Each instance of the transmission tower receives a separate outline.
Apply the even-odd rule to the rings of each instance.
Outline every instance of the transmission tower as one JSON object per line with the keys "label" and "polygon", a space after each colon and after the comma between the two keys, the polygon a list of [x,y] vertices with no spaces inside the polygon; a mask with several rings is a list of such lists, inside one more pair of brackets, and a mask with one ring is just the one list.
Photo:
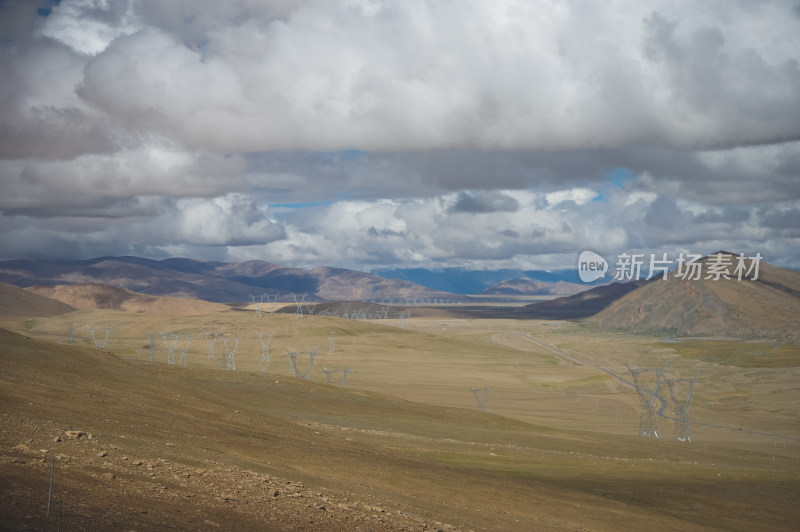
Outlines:
{"label": "transmission tower", "polygon": [[299,356],[300,352],[290,352],[287,350],[283,350],[285,351],[283,356],[288,358],[290,363],[290,371],[299,377],[300,374],[297,368],[296,361],[297,356]]}
{"label": "transmission tower", "polygon": [[[268,294],[266,294],[268,304],[270,305],[269,309],[269,313],[272,314],[274,313],[276,304],[277,304],[277,298],[279,294],[276,293],[273,297]],[[272,299],[270,302],[270,297],[272,297]]]}
{"label": "transmission tower", "polygon": [[167,334],[163,334],[163,340],[168,352],[167,353],[167,365],[175,365],[175,353],[174,353],[178,346],[178,340],[180,336],[180,333],[177,334],[172,334],[172,342],[168,341]]}
{"label": "transmission tower", "polygon": [[148,360],[154,362],[156,361],[157,347],[157,343],[155,335],[150,335],[149,349],[148,356]]}
{"label": "transmission tower", "polygon": [[[187,366],[187,353],[189,349],[193,337],[194,336],[190,335],[185,338],[187,338],[187,342],[184,348],[178,347],[179,355],[179,364],[182,365]],[[177,346],[177,341],[176,344]]]}
{"label": "transmission tower", "polygon": [[68,335],[66,341],[67,345],[74,345],[75,341],[74,339],[75,335],[74,322],[70,321],[69,324]]}
{"label": "transmission tower", "polygon": [[227,354],[222,358],[222,369],[228,370],[235,371],[235,352],[238,346],[239,341],[242,335],[236,338],[232,348],[228,348],[227,339],[223,337],[223,345]]}
{"label": "transmission tower", "polygon": [[104,340],[101,342],[98,341],[95,335],[95,328],[88,325],[87,326],[91,333],[92,339],[97,349],[103,351],[110,335],[110,331],[114,328],[115,324],[113,324],[105,329],[106,333]]}
{"label": "transmission tower", "polygon": [[[315,365],[315,359],[318,354],[320,347],[318,346],[311,351],[301,352],[290,352],[286,350],[284,356],[290,359],[290,370],[299,378],[307,381]],[[297,368],[297,357],[300,355],[305,355],[307,354],[310,360],[308,369],[303,373]]]}
{"label": "transmission tower", "polygon": [[[252,302],[255,306],[255,317],[260,319],[261,315],[261,305],[263,302],[264,295],[258,296],[251,294],[249,296]],[[258,301],[255,300],[258,299]]]}
{"label": "transmission tower", "polygon": [[352,365],[347,369],[341,370],[343,374],[343,379],[341,387],[347,387],[347,379],[350,373],[354,373],[353,367]]}
{"label": "transmission tower", "polygon": [[[204,330],[201,330],[202,334],[203,334],[208,346],[208,359],[215,359],[215,344],[218,340],[220,334],[218,331],[208,332]],[[213,335],[213,338],[210,336]]]}
{"label": "transmission tower", "polygon": [[399,315],[400,323],[400,328],[404,328],[405,324],[404,320],[411,317],[411,311],[410,309],[406,309],[406,310],[400,313]]}
{"label": "transmission tower", "polygon": [[342,302],[343,310],[343,319],[348,319],[350,318],[349,314],[350,302]]}
{"label": "transmission tower", "polygon": [[321,371],[326,376],[327,380],[327,384],[332,384],[331,381],[331,376],[339,370],[330,370],[326,368],[322,368]]}
{"label": "transmission tower", "polygon": [[472,387],[471,390],[475,397],[479,411],[483,412],[485,407],[486,402],[488,397],[488,393],[491,391],[490,388],[482,388],[480,389]]}
{"label": "transmission tower", "polygon": [[332,353],[336,352],[335,345],[335,331],[331,329],[329,338],[330,344],[330,348],[329,352]]}
{"label": "transmission tower", "polygon": [[[666,379],[669,388],[670,394],[678,419],[675,424],[674,434],[676,439],[683,442],[692,442],[691,424],[689,420],[689,408],[693,395],[694,387],[697,377],[689,379]],[[686,398],[680,399],[681,394]]]}
{"label": "transmission tower", "polygon": [[298,301],[298,295],[292,294],[294,298],[295,302],[297,306],[296,315],[297,318],[303,318],[303,306],[306,295],[307,297],[307,292],[300,295],[300,299]]}
{"label": "transmission tower", "polygon": [[268,332],[266,343],[263,337],[263,333],[259,332],[255,332],[259,339],[262,346],[262,351],[260,356],[258,359],[262,372],[265,373],[267,372],[267,368],[271,359],[269,353],[269,348],[274,332]]}
{"label": "transmission tower", "polygon": [[[641,437],[652,438],[658,438],[657,423],[657,408],[660,401],[659,392],[662,381],[662,378],[668,363],[661,368],[655,370],[645,369],[634,369],[627,365],[628,369],[634,380],[634,386],[640,399],[642,407],[640,419],[639,433]],[[651,372],[655,374],[655,382],[651,383],[652,391],[643,388],[640,384],[640,374]]]}

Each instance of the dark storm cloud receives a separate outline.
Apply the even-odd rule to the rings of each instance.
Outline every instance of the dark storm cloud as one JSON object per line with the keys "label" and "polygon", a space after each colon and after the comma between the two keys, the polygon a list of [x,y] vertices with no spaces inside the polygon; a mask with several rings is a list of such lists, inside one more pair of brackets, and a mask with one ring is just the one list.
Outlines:
{"label": "dark storm cloud", "polygon": [[513,198],[497,192],[485,192],[474,194],[463,192],[459,192],[456,202],[450,208],[450,212],[457,213],[478,213],[501,212],[511,212],[516,211],[519,207],[518,202]]}
{"label": "dark storm cloud", "polygon": [[795,206],[779,210],[775,209],[763,210],[759,213],[761,220],[761,226],[771,229],[786,230],[794,237],[800,237],[800,208]]}

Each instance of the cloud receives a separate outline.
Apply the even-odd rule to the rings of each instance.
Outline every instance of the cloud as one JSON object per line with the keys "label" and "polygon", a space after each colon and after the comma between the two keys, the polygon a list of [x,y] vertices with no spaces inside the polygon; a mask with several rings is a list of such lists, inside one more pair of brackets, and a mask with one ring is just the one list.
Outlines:
{"label": "cloud", "polygon": [[80,54],[93,55],[103,52],[112,41],[118,37],[136,32],[141,26],[133,10],[133,2],[110,2],[106,0],[74,0],[59,3],[50,9],[49,15],[40,29],[41,35],[59,41]]}
{"label": "cloud", "polygon": [[265,209],[250,197],[235,193],[211,198],[181,198],[168,200],[145,197],[131,198],[129,205],[81,216],[74,213],[44,217],[34,217],[24,214],[3,215],[0,220],[0,247],[14,250],[17,256],[42,256],[46,257],[120,255],[136,254],[161,258],[178,255],[219,259],[226,259],[231,248],[265,245],[286,238],[286,228],[279,222],[269,216]]}
{"label": "cloud", "polygon": [[546,265],[553,268],[585,247],[613,253],[629,248],[695,251],[765,249],[779,264],[800,266],[793,223],[800,186],[800,41],[795,6],[782,1],[522,2],[513,0],[448,2],[192,0],[63,0],[58,3],[4,2],[0,7],[0,246],[7,257],[42,254],[80,256],[122,253],[161,257],[179,253],[219,260],[253,258],[303,265],[467,265],[478,268]]}
{"label": "cloud", "polygon": [[466,213],[511,212],[516,211],[519,206],[518,202],[512,197],[494,191],[482,192],[475,194],[471,194],[464,191],[458,193],[456,201],[450,208],[450,212],[455,213],[461,212]]}
{"label": "cloud", "polygon": [[[690,28],[682,32],[678,21],[669,19],[657,11],[644,20],[644,57],[655,65],[669,90],[670,101],[676,120],[673,144],[694,146],[708,142],[709,148],[799,139],[796,122],[788,116],[800,114],[800,99],[796,98],[800,85],[800,66],[796,57],[782,58],[765,58],[760,51],[750,46],[743,47],[735,39],[739,36],[729,29],[725,32],[717,23]],[[759,92],[766,84],[769,88],[766,94]]]}
{"label": "cloud", "polygon": [[[238,157],[227,157],[209,153],[194,153],[171,149],[156,145],[110,154],[89,154],[70,159],[43,160],[29,159],[0,161],[0,171],[3,177],[0,209],[8,213],[47,216],[70,214],[91,215],[96,212],[113,217],[113,209],[129,203],[132,197],[161,196],[181,196],[189,192],[191,196],[212,196],[238,187],[239,175],[245,163]],[[128,215],[121,211],[120,216]]]}
{"label": "cloud", "polygon": [[[753,18],[753,9],[726,3],[725,18],[707,20],[708,9],[679,2],[655,12],[646,3],[626,4],[627,16],[594,5],[468,1],[456,3],[353,3],[318,1],[264,8],[245,2],[201,10],[202,5],[64,0],[44,22],[41,32],[88,58],[78,93],[90,104],[130,127],[159,131],[192,148],[233,152],[304,149],[395,151],[440,148],[529,149],[617,148],[631,143],[671,147],[702,146],[711,148],[800,138],[800,126],[792,118],[800,107],[798,59],[782,51],[800,42],[789,23],[781,23],[780,3],[767,3],[755,14],[771,21],[765,30],[777,31],[787,44],[778,50],[751,36],[743,22]],[[221,18],[213,23],[208,17],[216,11]]]}
{"label": "cloud", "polygon": [[228,195],[211,199],[181,199],[176,202],[175,224],[178,230],[176,235],[180,242],[185,242],[189,244],[212,246],[244,246],[267,243],[285,238],[286,234],[284,228],[274,221],[267,218],[251,199],[239,194],[228,194]]}

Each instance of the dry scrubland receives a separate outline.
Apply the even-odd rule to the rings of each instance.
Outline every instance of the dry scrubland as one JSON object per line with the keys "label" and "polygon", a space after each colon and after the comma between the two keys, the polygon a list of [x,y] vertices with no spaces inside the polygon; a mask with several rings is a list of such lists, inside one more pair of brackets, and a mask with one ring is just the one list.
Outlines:
{"label": "dry scrubland", "polygon": [[[54,528],[56,521],[44,519],[51,458],[57,454],[55,498],[64,502],[66,528],[190,529],[413,530],[569,530],[670,529],[792,530],[800,528],[800,391],[800,350],[797,345],[717,340],[666,342],[660,338],[613,333],[579,323],[530,320],[457,319],[443,314],[399,320],[354,321],[328,317],[229,311],[205,315],[168,317],[145,313],[81,310],[55,317],[3,320],[0,325],[30,339],[5,333],[0,340],[0,402],[4,419],[0,455],[4,528]],[[668,366],[670,379],[699,376],[691,411],[693,443],[674,441],[672,420],[659,418],[660,440],[638,437],[640,400],[631,386],[597,369],[563,356],[547,345],[630,380],[625,363],[637,369]],[[193,336],[186,367],[169,365],[160,335],[156,363],[148,360],[149,336],[181,332]],[[221,331],[230,339],[242,336],[235,354],[236,372],[221,369],[222,341],[215,343],[216,360],[211,360],[200,329]],[[283,351],[307,351],[319,346],[317,365],[307,382],[294,377]],[[267,375],[261,371],[257,357],[263,352],[255,332],[274,332]],[[93,347],[86,325],[93,326],[101,339],[114,323],[104,354]],[[351,369],[345,389],[338,372],[329,385],[321,369]],[[484,412],[479,411],[471,388],[490,388]],[[80,338],[75,346],[59,344],[71,321]],[[93,434],[93,438],[66,439],[70,428]],[[297,365],[304,371],[309,357],[299,356]]]}

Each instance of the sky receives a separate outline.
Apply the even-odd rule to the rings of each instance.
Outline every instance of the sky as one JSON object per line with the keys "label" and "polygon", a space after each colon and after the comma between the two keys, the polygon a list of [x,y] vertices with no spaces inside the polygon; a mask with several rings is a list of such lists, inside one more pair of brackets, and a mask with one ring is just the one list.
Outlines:
{"label": "sky", "polygon": [[800,1],[778,0],[401,0],[60,0],[0,0],[0,258],[88,258],[111,255],[232,261],[261,260],[296,267],[333,266],[369,271],[383,268],[560,269],[575,267],[580,251],[591,250],[610,258],[625,253],[707,254],[720,250],[761,256],[769,263],[800,270]]}

